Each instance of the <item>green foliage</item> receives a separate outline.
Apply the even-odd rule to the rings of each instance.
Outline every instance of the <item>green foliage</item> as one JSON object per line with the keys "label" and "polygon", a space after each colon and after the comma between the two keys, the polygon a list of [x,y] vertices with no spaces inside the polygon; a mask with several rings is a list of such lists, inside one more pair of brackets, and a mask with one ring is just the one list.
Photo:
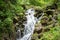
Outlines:
{"label": "green foliage", "polygon": [[[12,26],[13,26],[13,18],[14,18],[14,15],[15,13],[12,11],[14,9],[14,6],[12,7],[13,4],[11,3],[11,1],[8,0],[0,0],[0,39],[3,40],[1,39],[3,35],[3,33],[8,33],[8,34],[14,31],[12,30]],[[11,5],[12,4],[12,5]],[[7,35],[7,34],[6,35]]]}
{"label": "green foliage", "polygon": [[17,4],[19,5],[23,5],[30,4],[29,1],[31,0],[17,0]]}
{"label": "green foliage", "polygon": [[60,24],[60,13],[58,16],[58,21]]}
{"label": "green foliage", "polygon": [[60,0],[58,0],[57,5],[58,3],[58,8],[60,11]]}
{"label": "green foliage", "polygon": [[60,40],[59,38],[60,36],[59,32],[60,34],[60,28],[59,30],[60,27],[58,25],[57,27],[51,28],[49,32],[47,32],[43,33],[43,37],[39,40],[58,40],[56,39]]}
{"label": "green foliage", "polygon": [[[2,40],[3,39],[2,36],[4,36],[3,33],[11,35],[10,34],[12,35],[11,32],[16,31],[13,29],[14,28],[14,23],[13,22],[14,20],[13,20],[15,17],[16,16],[16,18],[18,18],[18,16],[19,16],[20,19],[19,19],[19,21],[21,21],[21,25],[22,25],[22,23],[25,19],[24,17],[25,15],[24,15],[24,11],[26,10],[23,7],[22,5],[28,6],[29,7],[30,5],[32,5],[37,7],[38,6],[42,8],[46,8],[47,6],[50,6],[53,5],[53,3],[55,3],[56,0],[0,0],[0,40]],[[49,32],[43,33],[44,34],[43,37],[40,39],[37,38],[37,34],[33,35],[36,36],[37,40],[40,40],[43,39],[43,40],[59,40],[59,37],[60,37],[59,34],[60,32],[59,32],[60,30],[59,30],[59,27],[51,28],[51,30]],[[58,5],[58,9],[60,9],[60,1],[58,1],[57,5]],[[58,21],[60,23],[60,14],[58,15]],[[16,16],[17,14],[18,16]],[[18,19],[15,19],[18,20]],[[58,36],[56,37],[56,36]]]}
{"label": "green foliage", "polygon": [[54,2],[54,0],[30,0],[30,3],[34,5],[39,6],[42,8],[47,7],[45,6],[52,5]]}

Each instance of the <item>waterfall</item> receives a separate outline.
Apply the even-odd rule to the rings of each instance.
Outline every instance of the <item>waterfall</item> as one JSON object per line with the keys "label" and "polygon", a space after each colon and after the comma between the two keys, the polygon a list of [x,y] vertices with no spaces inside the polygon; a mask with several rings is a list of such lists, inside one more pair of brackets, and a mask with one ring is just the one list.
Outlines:
{"label": "waterfall", "polygon": [[[38,20],[36,17],[34,17],[35,10],[32,8],[31,8],[27,10],[25,14],[26,14],[27,22],[23,25],[25,26],[24,29],[24,36],[22,38],[16,39],[19,40],[31,40],[31,37],[34,31],[35,25]],[[43,16],[42,14],[41,18]],[[41,19],[40,17],[39,20]]]}

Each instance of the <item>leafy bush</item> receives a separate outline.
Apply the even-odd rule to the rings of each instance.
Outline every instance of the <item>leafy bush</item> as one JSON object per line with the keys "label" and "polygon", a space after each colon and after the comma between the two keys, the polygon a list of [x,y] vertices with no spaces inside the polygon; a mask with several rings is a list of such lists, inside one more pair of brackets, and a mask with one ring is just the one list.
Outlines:
{"label": "leafy bush", "polygon": [[30,0],[30,3],[34,5],[39,6],[42,8],[46,8],[45,7],[53,4],[54,2],[54,0]]}
{"label": "leafy bush", "polygon": [[60,27],[58,26],[55,27],[50,29],[50,31],[48,32],[43,33],[43,37],[39,40],[58,40],[56,39],[60,40],[59,38],[60,36],[59,32],[60,34],[60,28],[59,30]]}

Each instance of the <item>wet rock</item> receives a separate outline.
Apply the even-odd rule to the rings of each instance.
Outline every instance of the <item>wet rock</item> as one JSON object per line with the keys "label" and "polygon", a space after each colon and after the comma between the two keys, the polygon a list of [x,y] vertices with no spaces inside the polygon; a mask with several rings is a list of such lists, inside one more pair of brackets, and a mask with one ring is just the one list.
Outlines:
{"label": "wet rock", "polygon": [[50,28],[46,28],[45,30],[44,28],[44,32],[46,32],[50,31]]}
{"label": "wet rock", "polygon": [[52,15],[53,17],[53,11],[46,11],[47,16]]}

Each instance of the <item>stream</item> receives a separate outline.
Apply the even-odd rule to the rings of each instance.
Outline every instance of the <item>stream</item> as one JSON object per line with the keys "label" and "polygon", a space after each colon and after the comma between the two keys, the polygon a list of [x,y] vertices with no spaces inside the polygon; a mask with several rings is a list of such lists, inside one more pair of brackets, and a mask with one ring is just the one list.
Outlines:
{"label": "stream", "polygon": [[34,31],[36,22],[37,22],[41,19],[44,14],[43,12],[42,16],[38,19],[34,16],[35,10],[32,8],[31,8],[27,10],[25,14],[26,14],[27,21],[25,22],[27,23],[22,24],[26,27],[24,27],[23,37],[21,39],[21,33],[20,29],[18,30],[16,31],[18,31],[20,35],[19,34],[20,37],[16,40],[31,40],[32,35]]}

